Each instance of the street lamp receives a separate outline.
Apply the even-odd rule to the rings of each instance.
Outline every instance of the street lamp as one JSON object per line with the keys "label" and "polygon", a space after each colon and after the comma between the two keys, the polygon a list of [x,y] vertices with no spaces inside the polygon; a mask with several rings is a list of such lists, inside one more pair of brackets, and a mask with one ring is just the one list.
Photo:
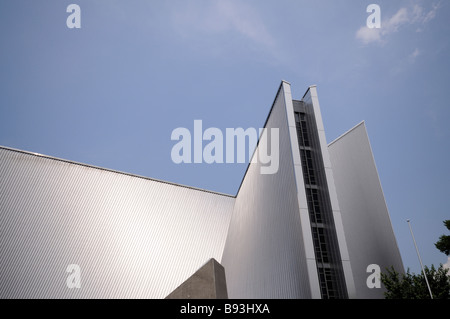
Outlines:
{"label": "street lamp", "polygon": [[428,289],[431,299],[433,299],[433,297],[429,283],[425,272],[424,269],[423,265],[419,252],[414,236],[410,222],[409,218],[407,221],[409,226],[410,230],[413,240],[416,250],[421,267],[423,273]]}

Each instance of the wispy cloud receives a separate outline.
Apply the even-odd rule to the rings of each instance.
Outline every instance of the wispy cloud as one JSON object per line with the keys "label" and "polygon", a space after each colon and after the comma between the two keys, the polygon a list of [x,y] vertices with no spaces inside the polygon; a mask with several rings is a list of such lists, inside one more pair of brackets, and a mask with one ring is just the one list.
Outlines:
{"label": "wispy cloud", "polygon": [[256,9],[244,2],[231,0],[221,0],[221,1],[195,2],[187,2],[185,7],[177,9],[174,13],[173,20],[175,26],[179,33],[186,37],[192,37],[197,35],[204,36],[221,36],[227,34],[233,34],[241,37],[246,41],[253,45],[272,52],[275,47],[275,40],[268,30],[262,18]]}
{"label": "wispy cloud", "polygon": [[[416,31],[421,32],[421,27],[436,17],[437,12],[440,7],[440,3],[432,4],[432,8],[427,11],[424,7],[416,3],[410,6],[401,8],[393,15],[382,20],[381,24],[381,28],[375,28],[371,29],[366,26],[363,26],[358,29],[356,33],[356,38],[365,44],[376,43],[381,44],[385,44],[389,35],[398,32],[400,28],[406,25],[417,25],[418,27]],[[383,17],[383,12],[380,13]]]}
{"label": "wispy cloud", "polygon": [[[413,52],[406,56],[406,58],[402,58],[401,60],[396,63],[396,65],[391,68],[389,72],[391,75],[395,76],[400,74],[407,70],[411,65],[415,63],[417,59],[422,53],[418,48],[415,48]],[[432,118],[432,114],[430,114],[430,118]]]}
{"label": "wispy cloud", "polygon": [[416,49],[408,56],[408,60],[410,63],[414,63],[416,59],[421,53],[419,49],[418,48],[414,48]]}
{"label": "wispy cloud", "polygon": [[210,25],[215,25],[220,20],[223,27],[226,29],[232,30],[257,43],[268,46],[272,46],[274,44],[274,40],[265,26],[261,17],[256,13],[255,9],[243,3],[228,1],[218,1],[214,7],[214,14],[208,18]]}
{"label": "wispy cloud", "polygon": [[438,4],[433,4],[433,8],[427,13],[424,15],[422,19],[423,23],[426,23],[431,20],[435,18],[437,12],[440,7],[440,3],[436,3]]}

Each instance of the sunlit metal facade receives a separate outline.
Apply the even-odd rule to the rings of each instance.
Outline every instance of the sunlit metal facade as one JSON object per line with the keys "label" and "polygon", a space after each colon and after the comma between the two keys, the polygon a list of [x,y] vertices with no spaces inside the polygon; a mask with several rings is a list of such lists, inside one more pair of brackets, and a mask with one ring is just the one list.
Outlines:
{"label": "sunlit metal facade", "polygon": [[[103,169],[11,149],[0,148],[0,214],[1,232],[0,259],[0,298],[163,298],[212,257],[220,261],[234,201],[233,197]],[[81,273],[81,288],[67,289],[66,280],[71,274],[65,271],[70,264],[80,265]]]}
{"label": "sunlit metal facade", "polygon": [[[275,127],[279,132],[279,168],[275,174],[261,174],[261,163],[251,160],[236,196],[231,196],[4,147],[0,147],[0,298],[163,298],[167,295],[211,258],[218,259],[225,268],[229,298],[383,298],[383,289],[369,288],[366,284],[368,264],[378,264],[382,269],[391,265],[404,271],[364,125],[359,125],[327,146],[316,87],[310,86],[301,100],[293,100],[290,83],[281,81],[265,125],[263,136]],[[67,288],[67,267],[73,264],[79,265],[81,272],[81,288]]]}

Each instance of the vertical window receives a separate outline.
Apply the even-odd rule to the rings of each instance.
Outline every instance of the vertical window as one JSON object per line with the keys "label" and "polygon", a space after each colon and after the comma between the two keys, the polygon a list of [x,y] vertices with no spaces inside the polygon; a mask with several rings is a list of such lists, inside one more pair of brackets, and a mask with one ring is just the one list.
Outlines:
{"label": "vertical window", "polygon": [[[324,168],[320,161],[322,160],[320,152],[315,149],[313,141],[317,140],[316,132],[310,129],[308,122],[308,115],[302,112],[295,112],[295,117],[299,148],[307,201],[307,206],[309,212],[314,249],[317,265],[321,294],[324,299],[346,297],[345,284],[338,280],[344,276],[340,272],[340,262],[339,251],[335,251],[337,245],[332,245],[336,239],[333,232],[333,225],[326,221],[333,221],[331,214],[330,206],[327,191],[327,185],[320,185],[323,180]],[[310,140],[312,136],[314,140]]]}

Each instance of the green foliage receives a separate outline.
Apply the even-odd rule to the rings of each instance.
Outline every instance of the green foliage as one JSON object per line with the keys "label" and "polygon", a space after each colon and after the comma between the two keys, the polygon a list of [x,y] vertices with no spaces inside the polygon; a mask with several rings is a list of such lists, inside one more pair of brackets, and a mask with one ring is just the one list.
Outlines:
{"label": "green foliage", "polygon": [[[406,274],[400,274],[392,267],[386,271],[388,272],[381,274],[381,280],[386,289],[385,296],[386,299],[429,299],[430,297],[426,283],[423,274],[411,274],[408,268]],[[450,271],[441,264],[439,268],[436,270],[433,264],[430,269],[425,265],[425,271],[434,299],[450,299]]]}
{"label": "green foliage", "polygon": [[[436,248],[448,256],[449,256],[450,252],[450,236],[446,235],[441,235],[443,236],[440,236],[438,241],[435,244]],[[450,220],[446,220],[445,219],[444,224],[450,231]]]}

